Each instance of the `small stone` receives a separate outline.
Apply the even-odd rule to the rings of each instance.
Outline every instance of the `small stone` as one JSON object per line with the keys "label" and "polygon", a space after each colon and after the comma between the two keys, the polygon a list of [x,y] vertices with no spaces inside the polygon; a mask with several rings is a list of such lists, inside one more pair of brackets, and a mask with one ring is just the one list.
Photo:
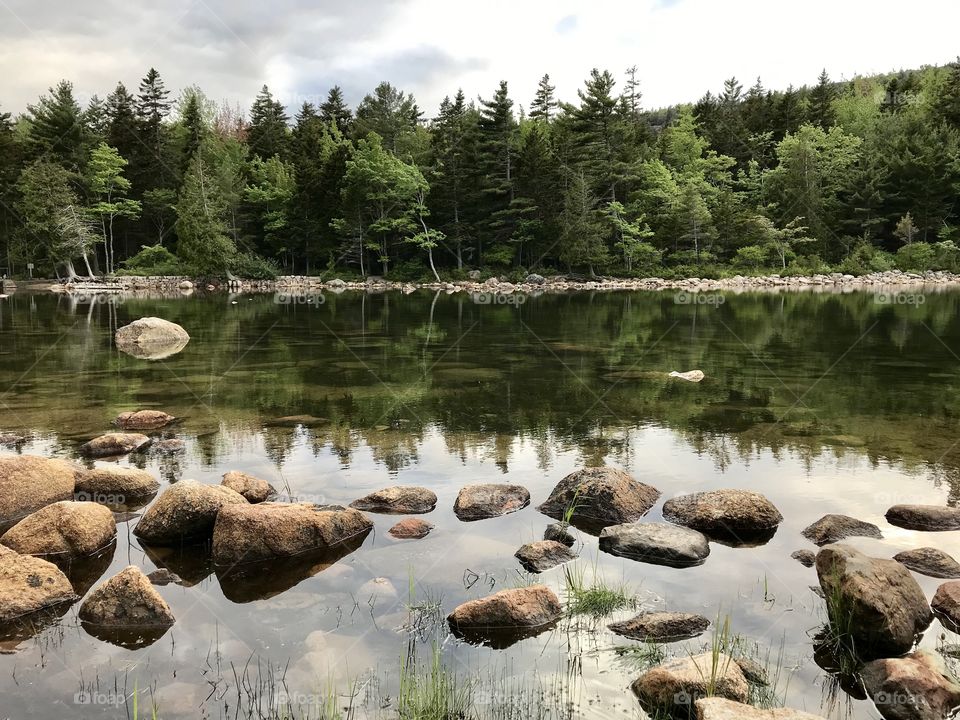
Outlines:
{"label": "small stone", "polygon": [[160,545],[177,545],[185,542],[206,540],[212,536],[217,514],[224,505],[237,504],[249,505],[245,498],[231,489],[222,486],[202,484],[192,480],[182,480],[165,490],[143,515],[132,532],[145,543]]}
{"label": "small stone", "polygon": [[878,539],[882,539],[881,531],[876,525],[843,515],[835,514],[827,514],[803,530],[802,535],[818,546],[832,544],[851,536],[860,536]]}
{"label": "small stone", "polygon": [[182,452],[185,450],[185,444],[182,440],[175,438],[156,440],[151,446],[154,452],[164,455],[169,455]]}
{"label": "small stone", "polygon": [[666,523],[631,523],[606,527],[601,533],[599,540],[600,549],[611,554],[628,558],[642,562],[673,567],[687,567],[702,564],[710,553],[708,540],[703,534],[695,530]]}
{"label": "small stone", "polygon": [[617,468],[605,466],[581,469],[564,477],[554,488],[545,502],[538,507],[539,511],[551,517],[566,519],[568,515],[573,522],[580,523],[599,532],[603,527],[638,521],[651,509],[660,496],[659,490],[636,480],[626,472]]}
{"label": "small stone", "polygon": [[117,330],[115,336],[115,343],[119,350],[138,359],[153,360],[164,359],[182,351],[190,341],[190,335],[180,326],[160,318],[146,317],[135,321]]}
{"label": "small stone", "polygon": [[421,539],[425,537],[430,533],[434,526],[430,523],[417,518],[405,518],[397,523],[388,530],[389,534],[394,537],[400,539]]}
{"label": "small stone", "polygon": [[921,574],[937,578],[960,578],[960,564],[950,555],[938,549],[930,547],[925,547],[901,552],[895,555],[893,559],[901,563],[910,569]]}
{"label": "small stone", "polygon": [[888,720],[940,720],[953,716],[953,712],[960,704],[960,686],[953,679],[941,659],[925,651],[917,651],[903,657],[876,660],[865,665],[860,673],[865,688],[882,716]]}
{"label": "small stone", "polygon": [[102,627],[123,629],[169,627],[174,624],[174,617],[168,605],[153,587],[149,579],[138,567],[130,565],[95,589],[80,606],[79,617],[81,621]]}
{"label": "small stone", "polygon": [[414,486],[394,486],[375,491],[353,502],[349,505],[356,509],[370,512],[383,513],[410,514],[419,514],[431,512],[436,505],[438,499],[434,492],[426,488]]}
{"label": "small stone", "polygon": [[932,609],[941,621],[955,632],[960,631],[960,581],[956,580],[941,584],[936,591],[931,602]]}
{"label": "small stone", "polygon": [[897,505],[890,508],[886,514],[886,519],[893,525],[907,529],[926,531],[944,531],[960,529],[960,509],[950,507],[927,505]]}
{"label": "small stone", "polygon": [[479,484],[464,487],[460,491],[455,502],[454,511],[458,518],[463,521],[472,521],[497,517],[514,512],[527,506],[530,501],[530,495],[527,489],[519,485],[503,484]]}
{"label": "small stone", "polygon": [[165,568],[161,568],[148,573],[147,577],[153,585],[160,586],[165,586],[169,584],[183,584],[183,580],[175,573]]}
{"label": "small stone", "polygon": [[120,506],[128,502],[149,498],[158,491],[160,484],[149,472],[131,467],[96,467],[81,473],[76,482],[75,494],[77,500],[88,500],[114,506]]}
{"label": "small stone", "polygon": [[522,546],[515,554],[525,569],[531,572],[540,573],[559,565],[573,560],[577,557],[567,546],[560,542],[549,540],[543,540],[537,542],[529,543]]}
{"label": "small stone", "polygon": [[556,522],[548,525],[544,533],[543,539],[557,541],[569,547],[573,546],[575,542],[575,538],[569,533],[569,525],[564,522]]}
{"label": "small stone", "polygon": [[718,697],[696,699],[695,706],[697,720],[826,720],[821,716],[787,708],[760,709],[741,703]]}
{"label": "small stone", "polygon": [[93,458],[122,456],[143,449],[151,443],[150,438],[143,434],[131,433],[110,433],[98,437],[84,444],[80,448],[81,454]]}
{"label": "small stone", "polygon": [[447,618],[450,627],[455,633],[481,636],[502,633],[512,633],[527,634],[522,631],[546,628],[554,623],[562,616],[562,606],[553,591],[542,585],[503,590],[486,597],[461,604]]}
{"label": "small stone", "polygon": [[243,496],[251,503],[259,503],[263,502],[276,493],[275,489],[266,481],[256,477],[240,471],[231,471],[224,474],[221,485],[231,489]]}
{"label": "small stone", "polygon": [[791,554],[791,558],[796,560],[806,567],[811,567],[815,564],[816,556],[812,551],[804,549],[795,551]]}
{"label": "small stone", "polygon": [[79,466],[62,460],[45,458],[31,455],[0,456],[0,525],[6,525],[27,515],[53,502],[73,498],[76,481],[83,469]]}
{"label": "small stone", "polygon": [[640,701],[642,706],[650,712],[664,711],[679,717],[691,717],[695,701],[708,695],[733,700],[737,702],[747,702],[749,695],[749,685],[739,666],[730,656],[720,653],[715,657],[711,652],[698,655],[679,658],[650,669],[632,683],[631,688]]}
{"label": "small stone", "polygon": [[666,520],[712,535],[734,538],[768,532],[775,529],[784,518],[776,507],[762,494],[750,491],[733,489],[722,489],[712,491],[695,493],[670,499],[663,505],[663,515]]}
{"label": "small stone", "polygon": [[154,430],[163,427],[176,419],[175,417],[164,412],[155,410],[141,410],[121,413],[114,421],[114,424],[121,429],[129,431],[134,430]]}
{"label": "small stone", "polygon": [[693,638],[702,634],[710,626],[710,620],[697,614],[674,612],[644,612],[628,620],[609,624],[607,628],[619,635],[645,642],[666,643]]}

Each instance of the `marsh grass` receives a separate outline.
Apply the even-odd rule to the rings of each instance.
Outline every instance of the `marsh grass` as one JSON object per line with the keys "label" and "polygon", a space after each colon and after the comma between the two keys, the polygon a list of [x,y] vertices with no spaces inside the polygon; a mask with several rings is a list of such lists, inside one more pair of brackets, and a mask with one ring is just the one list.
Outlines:
{"label": "marsh grass", "polygon": [[646,642],[638,645],[618,645],[613,647],[613,651],[622,664],[628,667],[632,671],[644,671],[662,663],[666,658],[667,654],[663,646],[655,643]]}
{"label": "marsh grass", "polygon": [[580,563],[572,563],[564,566],[565,597],[567,606],[567,614],[572,617],[581,616],[588,616],[598,620],[616,611],[637,606],[635,594],[626,583],[611,584],[598,574],[596,560],[592,568],[592,578],[588,583],[585,567]]}
{"label": "marsh grass", "polygon": [[425,666],[417,660],[412,650],[400,661],[399,686],[396,708],[399,720],[458,720],[469,717],[469,711],[473,703],[474,682],[448,669],[443,663],[439,646],[434,644],[429,662]]}
{"label": "marsh grass", "polygon": [[429,589],[425,591],[423,598],[418,597],[417,587],[412,567],[409,572],[408,589],[408,598],[406,606],[408,617],[403,629],[417,637],[421,640],[425,640],[428,636],[437,632],[443,622],[442,595]]}
{"label": "marsh grass", "polygon": [[840,588],[839,576],[832,578],[828,584],[829,588],[824,594],[827,617],[826,621],[816,634],[815,644],[819,646],[819,650],[830,658],[833,671],[843,679],[853,678],[857,675],[864,662],[858,650],[854,636],[854,621],[853,610]]}

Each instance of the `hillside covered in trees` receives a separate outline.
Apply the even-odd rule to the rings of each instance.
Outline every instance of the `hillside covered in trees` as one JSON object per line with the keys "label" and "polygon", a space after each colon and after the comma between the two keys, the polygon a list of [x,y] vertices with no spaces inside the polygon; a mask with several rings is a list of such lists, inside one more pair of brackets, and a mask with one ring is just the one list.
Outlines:
{"label": "hillside covered in trees", "polygon": [[384,81],[352,110],[336,86],[320,104],[304,103],[293,115],[264,87],[248,111],[211,101],[195,86],[175,98],[152,68],[133,94],[123,85],[81,107],[69,82],[63,80],[16,118],[0,112],[0,263],[9,274],[25,275],[28,262],[42,275],[129,273],[269,277],[277,273],[379,275],[397,279],[456,278],[477,267],[504,275],[550,270],[626,275],[710,276],[730,272],[812,273],[833,269],[856,273],[888,269],[960,268],[960,60],[953,64],[835,83],[824,72],[811,87],[770,91],[758,81],[748,89],[733,78],[692,105],[645,111],[636,67],[618,81],[611,72],[594,70],[571,103],[559,100],[546,74],[534,98],[512,98],[506,82],[473,102],[457,91],[429,118],[410,95]]}

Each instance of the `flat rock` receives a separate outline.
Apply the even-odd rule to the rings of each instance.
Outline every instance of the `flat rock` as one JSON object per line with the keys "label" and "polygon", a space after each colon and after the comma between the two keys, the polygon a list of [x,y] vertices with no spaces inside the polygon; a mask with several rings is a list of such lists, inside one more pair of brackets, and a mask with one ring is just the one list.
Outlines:
{"label": "flat rock", "polygon": [[174,624],[174,616],[169,606],[154,588],[149,579],[138,567],[130,565],[94,589],[81,605],[79,615],[81,621],[97,626],[123,629],[168,627]]}
{"label": "flat rock", "polygon": [[123,505],[129,501],[141,500],[152,496],[159,490],[160,484],[149,472],[131,467],[96,467],[82,472],[77,479],[75,491],[77,500],[89,500],[110,505]]}
{"label": "flat rock", "polygon": [[0,623],[8,622],[39,611],[73,601],[77,599],[74,589],[65,574],[54,564],[45,560],[30,556],[22,555],[4,546],[0,546]]}
{"label": "flat rock", "polygon": [[660,490],[637,481],[627,473],[617,468],[604,466],[582,469],[568,475],[557,484],[545,502],[538,507],[539,512],[558,519],[565,518],[572,507],[571,521],[598,531],[604,527],[637,521],[647,513],[660,497]]}
{"label": "flat rock", "polygon": [[721,489],[712,491],[695,493],[670,499],[663,505],[663,515],[666,520],[697,530],[711,536],[729,537],[737,539],[768,533],[776,528],[784,518],[776,507],[762,494],[750,491],[733,489]]}
{"label": "flat rock", "polygon": [[955,632],[960,631],[960,581],[955,580],[941,584],[936,591],[931,602],[932,609],[942,623]]}
{"label": "flat rock", "polygon": [[181,352],[189,342],[190,336],[180,325],[159,318],[149,317],[139,319],[117,330],[115,334],[115,342],[118,349],[127,354],[139,359],[152,360],[160,360]]}
{"label": "flat rock", "polygon": [[826,720],[823,716],[816,715],[787,708],[762,709],[723,698],[710,697],[696,700],[695,707],[697,720]]}
{"label": "flat rock", "polygon": [[569,531],[569,525],[564,522],[556,522],[548,525],[544,532],[543,539],[557,541],[569,547],[573,546],[575,542],[575,538]]}
{"label": "flat rock", "polygon": [[809,550],[804,549],[798,550],[791,553],[791,558],[796,560],[806,567],[813,567],[816,561],[816,554]]}
{"label": "flat rock", "polygon": [[175,584],[180,585],[184,583],[183,579],[180,576],[166,568],[159,568],[147,574],[147,577],[153,585],[160,586],[165,586],[169,584]]}
{"label": "flat rock", "polygon": [[456,634],[472,636],[488,636],[500,633],[510,634],[519,631],[522,635],[527,630],[534,630],[549,627],[560,618],[563,611],[559,600],[553,591],[541,585],[503,590],[486,597],[461,604],[447,618],[450,627]]}
{"label": "flat rock", "polygon": [[412,514],[418,514],[431,512],[437,504],[437,497],[434,492],[426,488],[415,486],[394,486],[375,491],[351,503],[350,507],[364,511],[379,513]]}
{"label": "flat rock", "polygon": [[893,559],[899,562],[915,572],[935,578],[960,578],[960,564],[953,557],[941,550],[930,547],[925,547],[901,552],[895,555]]}
{"label": "flat rock", "polygon": [[611,554],[643,562],[674,567],[687,567],[702,564],[710,553],[709,543],[705,535],[695,530],[666,523],[632,523],[605,527],[600,535],[599,542],[600,549]]}
{"label": "flat rock", "polygon": [[563,563],[576,559],[577,555],[571,551],[567,545],[553,540],[544,540],[525,544],[518,549],[515,555],[526,570],[536,573],[541,573]]}
{"label": "flat rock", "polygon": [[709,627],[710,621],[706,618],[696,614],[677,612],[644,612],[628,620],[610,624],[606,627],[617,634],[640,641],[662,643],[679,641],[699,636]]}
{"label": "flat rock", "polygon": [[678,658],[646,671],[632,683],[631,688],[643,707],[653,713],[665,711],[679,717],[687,718],[692,716],[694,702],[709,695],[746,703],[749,696],[749,685],[739,666],[730,656],[720,653],[715,658],[710,652],[698,655]]}
{"label": "flat rock", "polygon": [[151,447],[154,452],[167,455],[182,452],[185,450],[185,444],[182,440],[175,438],[156,440]]}
{"label": "flat rock", "polygon": [[882,534],[879,528],[875,525],[849,516],[836,514],[827,514],[803,530],[802,535],[818,546],[833,544],[850,536],[859,536],[878,539],[882,539]]}
{"label": "flat rock", "polygon": [[960,529],[960,509],[951,507],[928,505],[895,505],[886,512],[886,520],[893,525],[907,529],[926,531],[944,531]]}
{"label": "flat rock", "polygon": [[121,413],[114,421],[114,425],[125,431],[152,430],[158,429],[163,427],[174,421],[175,417],[164,412],[155,410],[139,410]]}
{"label": "flat rock", "polygon": [[517,511],[527,506],[530,501],[530,495],[528,490],[520,485],[506,484],[478,484],[461,488],[454,505],[454,512],[461,521],[472,521],[497,517]]}
{"label": "flat rock", "polygon": [[82,471],[82,467],[66,461],[29,455],[0,456],[0,526],[8,524],[53,502],[71,499],[74,494],[76,479]]}
{"label": "flat rock", "polygon": [[210,539],[219,510],[227,504],[248,505],[248,501],[238,493],[223,486],[202,484],[192,480],[182,480],[164,491],[142,516],[132,532],[145,543],[160,545],[175,545],[186,542]]}
{"label": "flat rock", "polygon": [[430,523],[417,518],[405,518],[394,525],[388,530],[389,534],[394,537],[400,539],[421,539],[425,537],[430,533],[434,526]]}
{"label": "flat rock", "polygon": [[226,505],[220,509],[213,532],[213,559],[218,566],[291,557],[311,552],[331,550],[352,540],[364,537],[373,527],[373,522],[357,509],[302,503],[287,503],[268,502],[252,505],[247,503]]}
{"label": "flat rock", "polygon": [[[903,654],[912,648],[918,635],[923,632],[932,620],[932,613],[922,590],[906,567],[894,560],[869,557],[849,546],[837,544],[825,546],[818,554],[816,564],[819,581],[826,598],[840,598],[839,606],[850,616],[841,619],[841,625],[849,627],[859,654],[865,659]],[[835,611],[831,603],[827,602],[828,615]],[[830,621],[834,624],[838,619],[831,616]]]}
{"label": "flat rock", "polygon": [[122,456],[143,449],[151,443],[149,436],[137,433],[108,433],[91,440],[80,447],[80,451],[84,456],[93,458]]}
{"label": "flat rock", "polygon": [[262,503],[277,492],[267,481],[240,471],[231,471],[224,474],[220,485],[231,489],[243,496],[250,503]]}
{"label": "flat rock", "polygon": [[953,679],[941,659],[927,652],[919,651],[902,657],[876,660],[865,665],[860,672],[866,691],[883,717],[889,720],[940,720],[952,716],[953,712],[960,704],[960,686]]}
{"label": "flat rock", "polygon": [[109,545],[116,538],[116,526],[112,512],[105,506],[92,502],[59,501],[45,507],[22,519],[0,537],[0,544],[10,548],[23,555],[41,556],[51,560],[65,560],[93,554]]}

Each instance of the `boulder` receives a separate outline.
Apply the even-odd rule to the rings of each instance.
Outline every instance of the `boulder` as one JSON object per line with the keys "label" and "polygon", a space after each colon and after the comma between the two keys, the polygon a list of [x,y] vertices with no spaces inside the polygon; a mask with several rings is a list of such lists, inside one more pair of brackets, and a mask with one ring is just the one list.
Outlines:
{"label": "boulder", "polygon": [[359,510],[308,503],[286,503],[268,502],[252,505],[247,503],[226,505],[219,512],[213,532],[213,560],[219,565],[261,561],[294,556],[310,552],[330,550],[351,540],[363,537],[372,529],[373,523]]}
{"label": "boulder", "polygon": [[145,435],[136,433],[110,433],[95,438],[80,446],[80,453],[90,458],[113,457],[125,455],[147,447],[151,443],[150,438]]}
{"label": "boulder", "polygon": [[607,466],[581,469],[564,477],[555,487],[545,502],[538,507],[539,512],[558,519],[569,516],[573,522],[598,532],[605,526],[634,522],[644,516],[660,497],[660,491],[636,480],[624,471],[617,468]]}
{"label": "boulder", "polygon": [[233,490],[222,486],[202,484],[192,480],[182,480],[165,490],[141,517],[133,532],[142,541],[148,544],[175,545],[185,542],[205,540],[211,538],[218,512],[225,505],[248,505],[247,500]]}
{"label": "boulder", "polygon": [[517,511],[527,506],[530,501],[530,495],[528,490],[522,486],[509,484],[478,484],[461,488],[454,505],[454,512],[461,521],[472,521],[497,517]]}
{"label": "boulder", "polygon": [[559,565],[576,559],[576,554],[571,551],[567,545],[553,540],[544,540],[525,544],[519,548],[515,554],[524,568],[531,572],[540,573]]}
{"label": "boulder", "polygon": [[119,350],[136,358],[150,360],[160,360],[181,352],[189,342],[190,336],[180,325],[155,317],[148,317],[137,320],[117,330],[115,336],[116,345]]}
{"label": "boulder", "polygon": [[865,689],[882,716],[888,720],[940,720],[952,716],[953,712],[960,704],[960,686],[953,679],[941,659],[927,652],[919,651],[899,658],[879,659],[866,664],[860,673]]}
{"label": "boulder", "polygon": [[668,377],[680,379],[691,382],[699,382],[703,380],[705,376],[702,370],[693,370],[689,371],[683,372],[674,371],[670,372]]}
{"label": "boulder", "polygon": [[834,514],[827,514],[803,530],[802,535],[815,544],[819,546],[836,543],[850,536],[860,536],[878,539],[882,539],[881,531],[876,525],[844,515]]}
{"label": "boulder", "polygon": [[700,531],[712,537],[732,538],[738,540],[768,534],[776,529],[783,517],[776,507],[762,494],[746,490],[722,489],[679,496],[668,500],[663,507],[663,515],[666,520]]}
{"label": "boulder", "polygon": [[131,467],[97,467],[82,472],[77,479],[75,491],[77,500],[89,500],[110,505],[124,505],[129,501],[143,500],[152,496],[159,490],[160,484],[149,472]]}
{"label": "boulder", "polygon": [[240,471],[230,471],[223,475],[221,485],[231,489],[243,496],[249,503],[262,503],[277,492],[267,481]]}
{"label": "boulder", "polygon": [[180,576],[166,568],[159,568],[147,574],[147,577],[153,585],[160,586],[165,586],[172,583],[173,584],[181,585],[185,583]]}
{"label": "boulder", "polygon": [[960,578],[960,564],[953,557],[939,549],[930,547],[925,547],[901,552],[895,555],[893,559],[899,562],[915,572],[935,578]]}
{"label": "boulder", "polygon": [[152,450],[157,453],[165,455],[169,455],[185,451],[185,444],[182,440],[175,438],[156,440],[151,446]]}
{"label": "boulder", "polygon": [[51,503],[72,498],[74,494],[75,485],[78,475],[82,472],[82,468],[66,461],[39,457],[30,455],[0,456],[0,528]]}
{"label": "boulder", "polygon": [[940,585],[936,591],[931,602],[932,609],[942,623],[954,632],[960,631],[960,581],[950,581]]}
{"label": "boulder", "polygon": [[364,511],[379,513],[406,514],[416,514],[427,513],[433,510],[438,500],[434,492],[426,488],[414,486],[394,486],[375,491],[352,502],[349,507]]}
{"label": "boulder", "polygon": [[886,520],[891,524],[905,529],[927,531],[944,531],[960,529],[960,508],[929,505],[895,505],[886,512]]}
{"label": "boulder", "polygon": [[642,562],[673,567],[687,567],[702,564],[710,553],[709,543],[705,535],[695,530],[666,523],[631,523],[611,526],[604,528],[600,535],[599,542],[600,549],[611,554],[624,557]]}
{"label": "boulder", "polygon": [[114,421],[114,424],[121,429],[129,431],[150,430],[161,428],[165,426],[177,418],[164,412],[155,410],[140,410],[121,413]]}
{"label": "boulder", "polygon": [[22,555],[4,546],[0,546],[0,623],[5,623],[30,614],[76,600],[77,596],[68,578],[56,565],[40,558]]}
{"label": "boulder", "polygon": [[816,554],[809,550],[804,549],[798,550],[791,553],[791,557],[799,562],[806,567],[812,567],[816,561]]}
{"label": "boulder", "polygon": [[193,290],[194,286],[192,282],[188,280],[184,280],[179,283],[178,288],[181,290]]}
{"label": "boulder", "polygon": [[688,718],[693,716],[693,705],[695,701],[708,695],[733,700],[741,703],[746,702],[749,696],[749,685],[739,666],[730,656],[721,653],[715,658],[710,652],[698,655],[678,658],[646,671],[632,683],[631,687],[643,707],[652,713],[666,712],[679,717]]}
{"label": "boulder", "polygon": [[174,616],[169,606],[155,589],[147,576],[138,567],[130,565],[94,589],[81,605],[78,618],[85,623],[106,628],[128,629],[143,628],[165,628],[174,624]]}
{"label": "boulder", "polygon": [[606,627],[615,633],[639,641],[660,643],[671,642],[693,638],[702,634],[710,626],[710,621],[701,615],[677,612],[644,612],[625,621],[611,623]]}
{"label": "boulder", "polygon": [[447,618],[451,630],[458,635],[489,635],[539,629],[553,625],[561,616],[563,611],[559,600],[553,591],[541,584],[527,587],[503,590],[481,599],[469,601],[458,606]]}
{"label": "boulder", "polygon": [[116,538],[116,526],[112,512],[105,506],[92,502],[60,501],[45,507],[22,519],[0,537],[0,544],[10,548],[23,555],[44,556],[51,560],[67,560],[92,554],[108,546]]}
{"label": "boulder", "polygon": [[[860,656],[866,659],[903,654],[912,648],[917,637],[931,622],[932,614],[922,590],[906,567],[893,560],[869,557],[846,545],[826,545],[817,555],[816,567],[821,587],[827,599],[827,609],[831,622],[849,628]],[[847,617],[839,618],[833,616],[840,611]]]}
{"label": "boulder", "polygon": [[700,698],[695,703],[696,716],[697,720],[826,720],[821,716],[787,708],[761,709],[723,698],[716,697]]}
{"label": "boulder", "polygon": [[400,539],[421,539],[427,536],[434,527],[431,523],[425,521],[417,518],[405,518],[394,525],[388,530],[389,534],[394,537]]}
{"label": "boulder", "polygon": [[542,275],[535,273],[531,273],[526,276],[524,281],[526,284],[537,285],[541,285],[545,283],[545,279]]}
{"label": "boulder", "polygon": [[548,525],[544,532],[543,539],[560,542],[569,547],[573,546],[575,539],[569,531],[569,525],[564,522],[556,522]]}

